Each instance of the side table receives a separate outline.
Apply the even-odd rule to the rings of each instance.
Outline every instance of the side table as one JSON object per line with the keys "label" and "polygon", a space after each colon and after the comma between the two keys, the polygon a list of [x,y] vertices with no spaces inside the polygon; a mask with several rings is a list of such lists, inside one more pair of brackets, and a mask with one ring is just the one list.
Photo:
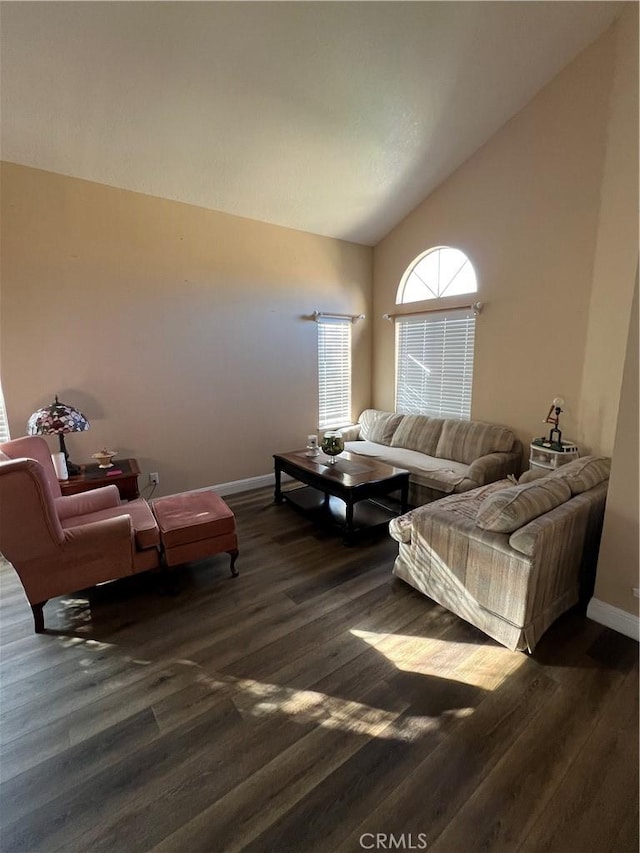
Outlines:
{"label": "side table", "polygon": [[579,449],[574,443],[562,441],[562,450],[554,449],[550,445],[546,446],[541,444],[531,443],[530,448],[530,469],[542,469],[551,471],[566,463],[570,462],[579,457]]}
{"label": "side table", "polygon": [[61,495],[72,495],[88,491],[108,485],[113,484],[117,486],[122,500],[133,500],[139,497],[138,478],[140,472],[137,460],[133,459],[115,459],[112,467],[107,469],[99,468],[98,464],[81,465],[81,474],[69,477],[68,481],[60,481]]}

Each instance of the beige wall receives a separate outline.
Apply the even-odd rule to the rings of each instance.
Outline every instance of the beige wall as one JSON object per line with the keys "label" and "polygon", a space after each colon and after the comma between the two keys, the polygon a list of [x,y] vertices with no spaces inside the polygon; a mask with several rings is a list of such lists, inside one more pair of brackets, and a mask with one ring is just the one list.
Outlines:
{"label": "beige wall", "polygon": [[[315,309],[369,314],[372,250],[360,246],[10,164],[2,164],[2,376],[12,435],[22,435],[30,412],[49,402],[54,394],[82,410],[91,422],[91,431],[67,438],[72,460],[85,461],[103,445],[138,458],[146,476],[151,470],[160,472],[162,494],[267,474],[272,470],[271,453],[300,446],[317,426],[317,333],[315,323],[301,318]],[[354,326],[354,415],[370,400],[370,318]]]}
{"label": "beige wall", "polygon": [[[609,103],[616,58],[616,31],[610,31],[588,48],[399,225],[374,249],[374,404],[381,408],[394,408],[394,329],[380,315],[393,311],[397,286],[404,270],[417,254],[430,246],[449,245],[461,248],[471,259],[478,275],[478,298],[487,305],[477,322],[472,417],[513,426],[525,444],[550,428],[541,423],[554,396],[564,396],[567,409],[560,422],[566,438],[575,439],[582,434],[580,420],[581,392],[599,214]],[[612,341],[620,331],[610,330]]]}
{"label": "beige wall", "polygon": [[639,601],[633,594],[633,588],[640,587],[639,568],[639,456],[638,433],[639,429],[638,312],[638,288],[636,279],[635,296],[627,344],[621,396],[618,417],[614,453],[597,574],[594,598],[635,615],[640,614]]}
{"label": "beige wall", "polygon": [[604,173],[583,375],[580,424],[582,441],[613,455],[612,467],[594,597],[599,601],[638,616],[640,603],[631,590],[640,586],[638,558],[639,468],[638,401],[638,122],[638,7],[630,7],[616,27],[616,66],[610,105]]}
{"label": "beige wall", "polygon": [[577,438],[584,446],[596,448],[610,456],[613,451],[628,327],[638,253],[638,8],[634,3],[614,28],[615,42],[615,72],[610,100],[605,159],[586,344],[585,348],[579,423]]}

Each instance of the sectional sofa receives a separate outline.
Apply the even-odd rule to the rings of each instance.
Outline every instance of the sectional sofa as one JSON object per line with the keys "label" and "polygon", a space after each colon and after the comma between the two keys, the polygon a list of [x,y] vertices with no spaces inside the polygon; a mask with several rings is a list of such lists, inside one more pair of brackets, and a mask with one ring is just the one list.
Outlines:
{"label": "sectional sofa", "polygon": [[565,465],[547,475],[515,486],[508,478],[461,494],[454,494],[416,509],[390,522],[390,533],[400,544],[393,570],[395,575],[512,650],[533,650],[543,633],[561,613],[592,594],[611,461],[605,457],[587,456]]}
{"label": "sectional sofa", "polygon": [[356,425],[341,430],[347,451],[377,458],[391,465],[410,470],[409,503],[415,507],[452,493],[461,493],[520,472],[522,463],[522,445],[511,430],[505,427],[476,421],[434,418],[423,415],[406,415],[379,410],[369,409],[362,413]]}

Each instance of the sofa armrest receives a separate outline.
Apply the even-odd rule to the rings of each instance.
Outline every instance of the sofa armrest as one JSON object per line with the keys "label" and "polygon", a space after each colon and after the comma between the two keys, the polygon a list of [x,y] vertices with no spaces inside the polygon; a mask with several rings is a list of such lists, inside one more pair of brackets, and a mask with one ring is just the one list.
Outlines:
{"label": "sofa armrest", "polygon": [[120,496],[117,486],[109,485],[94,490],[73,495],[57,497],[56,502],[56,507],[60,520],[67,519],[88,514],[120,505]]}
{"label": "sofa armrest", "polygon": [[337,431],[343,438],[345,442],[359,440],[361,428],[360,424],[356,424],[350,426],[339,429]]}
{"label": "sofa armrest", "polygon": [[410,543],[411,539],[411,533],[416,515],[423,507],[417,507],[417,508],[392,519],[389,524],[389,532],[392,538],[401,543]]}
{"label": "sofa armrest", "polygon": [[466,477],[479,485],[484,485],[502,479],[506,478],[508,474],[516,474],[520,464],[520,454],[516,452],[495,452],[481,457],[477,459],[470,465]]}
{"label": "sofa armrest", "polygon": [[545,477],[549,475],[550,470],[537,468],[533,468],[524,472],[523,473],[518,480],[518,484],[525,484]]}
{"label": "sofa armrest", "polygon": [[509,544],[509,534],[484,530],[476,525],[475,517],[469,518],[449,510],[441,504],[446,498],[416,508],[390,522],[389,531],[393,539],[402,543],[409,544],[420,541],[421,537],[427,542],[430,538],[429,533],[435,525],[448,532],[448,537],[457,538],[459,542],[473,541],[492,548],[496,551],[510,556],[514,553]]}
{"label": "sofa armrest", "polygon": [[608,480],[575,497],[534,519],[509,535],[509,543],[512,548],[527,556],[539,554],[543,541],[550,549],[563,547],[573,539],[577,543],[586,534],[589,542],[595,537],[595,544],[591,547],[591,551],[597,553],[602,520],[608,485]]}

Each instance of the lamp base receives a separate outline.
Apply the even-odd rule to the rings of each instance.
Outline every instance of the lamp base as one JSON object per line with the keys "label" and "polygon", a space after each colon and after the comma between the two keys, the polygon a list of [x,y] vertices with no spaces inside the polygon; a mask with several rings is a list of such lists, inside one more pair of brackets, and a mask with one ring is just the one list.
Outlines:
{"label": "lamp base", "polygon": [[67,470],[69,476],[75,476],[79,475],[82,471],[81,467],[71,462],[70,462],[64,439],[64,434],[59,432],[59,439],[60,451],[64,454]]}
{"label": "lamp base", "polygon": [[562,445],[562,433],[557,425],[551,429],[549,435],[549,439],[550,443],[558,445],[561,449]]}

